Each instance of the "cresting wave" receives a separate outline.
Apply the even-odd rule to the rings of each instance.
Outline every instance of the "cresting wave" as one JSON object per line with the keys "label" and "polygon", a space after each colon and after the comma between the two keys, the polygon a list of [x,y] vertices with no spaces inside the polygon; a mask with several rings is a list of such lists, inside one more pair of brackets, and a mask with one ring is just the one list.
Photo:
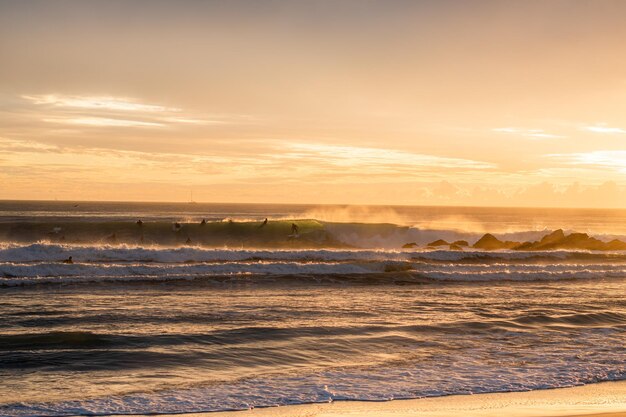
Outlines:
{"label": "cresting wave", "polygon": [[[471,245],[477,242],[483,233],[413,227],[387,223],[334,223],[311,219],[277,220],[266,223],[255,221],[172,222],[156,220],[135,223],[131,221],[87,221],[73,221],[63,220],[59,222],[27,220],[0,222],[0,242],[10,242],[22,244],[30,244],[41,242],[86,245],[118,245],[149,246],[188,246],[242,249],[349,249],[397,249],[408,243],[423,246],[440,239],[451,242],[466,241]],[[503,241],[517,241],[521,242],[539,240],[551,230],[530,230],[496,234]],[[593,235],[607,242],[613,239],[625,239],[622,235]],[[292,228],[295,223],[297,231]]]}
{"label": "cresting wave", "polygon": [[[29,245],[0,244],[0,286],[23,286],[39,284],[73,284],[125,282],[202,281],[212,283],[255,283],[354,282],[410,284],[438,281],[524,281],[568,279],[614,278],[626,276],[626,252],[556,251],[524,251],[378,250],[236,250],[193,247],[138,247],[119,245],[105,245],[99,246],[38,243]],[[63,263],[70,255],[73,259],[73,263]]]}

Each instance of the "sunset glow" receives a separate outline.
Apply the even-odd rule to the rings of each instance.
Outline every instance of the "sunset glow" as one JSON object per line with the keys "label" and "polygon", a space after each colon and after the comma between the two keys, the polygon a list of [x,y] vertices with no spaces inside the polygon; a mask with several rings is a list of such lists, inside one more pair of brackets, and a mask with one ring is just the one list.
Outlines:
{"label": "sunset glow", "polygon": [[0,0],[0,417],[180,416],[185,417],[444,417],[626,416],[626,0]]}
{"label": "sunset glow", "polygon": [[[626,121],[623,114],[626,96],[623,14],[626,10],[622,3],[519,2],[505,6],[497,2],[400,2],[391,7],[385,2],[269,3],[260,14],[248,1],[222,4],[191,2],[180,8],[168,3],[63,1],[59,3],[0,2],[0,199],[71,199],[185,201],[192,189],[198,201],[535,206],[626,207]],[[576,187],[577,198],[564,198],[571,187]],[[74,19],[63,19],[70,9]]]}

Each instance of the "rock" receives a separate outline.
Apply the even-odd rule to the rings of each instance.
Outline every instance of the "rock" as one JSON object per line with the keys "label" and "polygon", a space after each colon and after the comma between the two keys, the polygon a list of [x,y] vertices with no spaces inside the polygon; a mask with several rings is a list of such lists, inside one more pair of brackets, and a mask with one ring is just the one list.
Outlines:
{"label": "rock", "polygon": [[534,246],[539,242],[533,242],[527,241],[520,244],[520,245],[514,248],[516,250],[533,250]]}
{"label": "rock", "polygon": [[411,243],[407,243],[402,246],[402,248],[413,248],[418,246],[419,245],[415,242],[409,242]]}
{"label": "rock", "polygon": [[565,235],[563,230],[562,229],[558,229],[545,236],[540,240],[539,244],[546,244],[559,241],[565,238]]}
{"label": "rock", "polygon": [[467,241],[463,240],[458,240],[454,242],[453,241],[452,245],[456,245],[458,246],[465,247],[469,246],[469,243]]}
{"label": "rock", "polygon": [[[546,235],[538,242],[525,242],[519,250],[532,250],[549,249],[554,246],[557,245],[565,239],[565,235],[562,229],[558,229]],[[530,243],[530,247],[526,247],[526,243]]]}
{"label": "rock", "polygon": [[545,236],[539,242],[525,242],[514,249],[519,250],[545,250],[568,249],[597,250],[626,250],[626,243],[616,239],[607,243],[592,237],[585,233],[573,233],[569,235],[565,235],[563,230],[559,229]]}
{"label": "rock", "polygon": [[575,249],[598,250],[605,250],[605,243],[597,239],[591,237],[585,233],[572,233],[561,240],[557,242],[555,242],[550,246],[557,249]]}
{"label": "rock", "polygon": [[447,246],[451,244],[445,241],[446,240],[439,239],[438,240],[428,243],[427,246],[435,247],[440,246]]}
{"label": "rock", "polygon": [[474,248],[487,250],[508,249],[512,249],[520,246],[520,242],[501,241],[491,234],[487,233],[473,245]]}
{"label": "rock", "polygon": [[489,249],[497,249],[501,247],[503,243],[492,235],[487,233],[478,240],[473,246],[474,248],[491,250]]}
{"label": "rock", "polygon": [[606,250],[626,250],[626,242],[621,241],[617,239],[615,239],[605,244],[607,245],[606,246]]}
{"label": "rock", "polygon": [[464,249],[460,246],[455,244],[451,244],[449,247],[450,250],[458,251],[462,251]]}

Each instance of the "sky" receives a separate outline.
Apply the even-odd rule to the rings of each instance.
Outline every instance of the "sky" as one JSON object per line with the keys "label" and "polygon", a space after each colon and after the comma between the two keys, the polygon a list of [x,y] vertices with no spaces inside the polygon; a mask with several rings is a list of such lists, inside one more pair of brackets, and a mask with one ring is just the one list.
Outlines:
{"label": "sky", "polygon": [[190,201],[233,202],[584,207],[626,207],[626,2],[617,0],[433,1],[307,1],[85,0],[17,1],[0,0],[0,199]]}

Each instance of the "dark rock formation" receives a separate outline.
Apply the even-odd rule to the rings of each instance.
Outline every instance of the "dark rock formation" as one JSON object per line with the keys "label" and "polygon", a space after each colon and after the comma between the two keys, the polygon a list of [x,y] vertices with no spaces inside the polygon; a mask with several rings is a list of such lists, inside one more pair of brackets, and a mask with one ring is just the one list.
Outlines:
{"label": "dark rock formation", "polygon": [[508,249],[512,249],[517,247],[521,245],[521,242],[501,241],[491,234],[487,233],[473,245],[473,248],[488,250]]}
{"label": "dark rock formation", "polygon": [[[626,242],[615,239],[609,242],[604,242],[585,233],[573,233],[566,235],[562,229],[558,229],[544,236],[538,241],[528,241],[523,243],[512,241],[501,241],[493,235],[488,233],[481,237],[472,247],[477,249],[490,250],[498,250],[505,249],[531,251],[568,249],[593,250],[603,251],[614,250],[626,250]],[[450,243],[439,238],[438,240],[428,243],[429,247],[449,246],[449,250],[463,250],[463,246],[469,246],[467,241],[460,240]],[[402,248],[410,248],[418,246],[415,242],[404,244]]]}
{"label": "dark rock formation", "polygon": [[419,245],[415,242],[409,242],[411,243],[407,243],[402,246],[402,248],[413,248],[418,246]]}
{"label": "dark rock formation", "polygon": [[593,250],[626,250],[626,243],[616,239],[607,243],[583,233],[573,233],[566,236],[562,229],[559,229],[543,237],[540,241],[530,242],[525,242],[513,249],[518,250],[547,250],[570,249]]}
{"label": "dark rock formation", "polygon": [[546,235],[539,241],[539,245],[549,245],[554,243],[560,241],[565,238],[565,235],[562,229],[557,229],[551,233],[547,235]]}
{"label": "dark rock formation", "polygon": [[440,246],[447,246],[451,244],[445,241],[446,240],[439,239],[438,240],[428,243],[427,246],[435,247]]}
{"label": "dark rock formation", "polygon": [[621,241],[617,239],[615,239],[605,244],[606,245],[606,249],[609,250],[626,250],[626,242]]}

